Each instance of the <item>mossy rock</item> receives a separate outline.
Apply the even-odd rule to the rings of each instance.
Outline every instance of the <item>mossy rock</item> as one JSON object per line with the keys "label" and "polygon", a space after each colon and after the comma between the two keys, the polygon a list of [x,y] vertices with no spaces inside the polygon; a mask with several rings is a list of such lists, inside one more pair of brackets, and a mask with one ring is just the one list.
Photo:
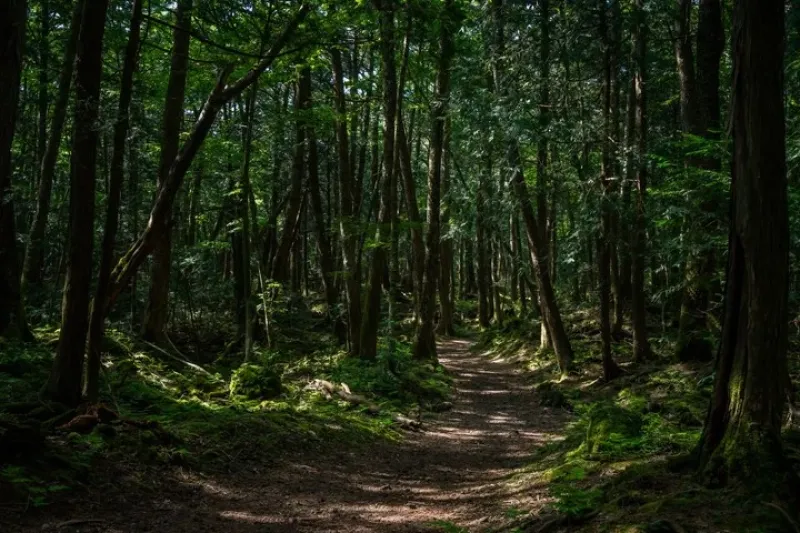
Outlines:
{"label": "mossy rock", "polygon": [[644,422],[642,415],[609,403],[602,403],[593,405],[588,414],[589,422],[583,448],[589,455],[604,454],[615,455],[630,447],[636,447],[636,443],[641,439],[642,429]]}
{"label": "mossy rock", "polygon": [[242,397],[248,399],[268,399],[278,397],[282,392],[281,375],[274,369],[259,365],[249,363],[245,363],[232,373],[230,385],[230,393],[231,397]]}

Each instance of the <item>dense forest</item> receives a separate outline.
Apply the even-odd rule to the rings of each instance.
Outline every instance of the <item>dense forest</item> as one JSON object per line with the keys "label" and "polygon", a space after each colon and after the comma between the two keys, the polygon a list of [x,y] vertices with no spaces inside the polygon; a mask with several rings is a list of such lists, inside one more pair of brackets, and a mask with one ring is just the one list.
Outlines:
{"label": "dense forest", "polygon": [[0,0],[0,527],[5,531],[443,531],[800,532],[800,433],[795,410],[800,361],[800,5],[774,0]]}

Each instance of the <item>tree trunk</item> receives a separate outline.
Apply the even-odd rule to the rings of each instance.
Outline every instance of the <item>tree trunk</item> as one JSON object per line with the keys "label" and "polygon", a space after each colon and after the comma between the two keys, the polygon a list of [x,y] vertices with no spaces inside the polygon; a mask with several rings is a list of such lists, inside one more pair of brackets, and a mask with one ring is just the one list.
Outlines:
{"label": "tree trunk", "polygon": [[[539,128],[539,140],[537,144],[537,165],[536,192],[538,227],[542,234],[540,254],[543,268],[547,271],[552,284],[553,273],[550,251],[551,231],[555,231],[549,217],[547,196],[548,190],[548,130],[550,122],[550,8],[550,0],[539,0],[539,25],[541,39],[540,46],[539,67],[541,79],[540,83],[538,124]],[[543,312],[540,333],[540,350],[549,350],[552,344],[551,338],[552,332],[548,313]],[[545,306],[540,293],[540,306]]]}
{"label": "tree trunk", "polygon": [[[441,198],[446,145],[447,140],[445,135],[450,93],[451,65],[455,53],[454,38],[458,28],[455,16],[454,0],[445,0],[440,22],[439,51],[434,99],[431,103],[431,124],[430,151],[428,175],[428,203],[425,276],[420,303],[420,316],[414,348],[414,358],[422,360],[436,360],[437,356],[434,331],[435,321],[436,295],[439,274],[445,266],[440,260],[441,242]],[[449,301],[449,284],[450,264],[447,263],[447,286],[442,288],[442,299],[447,301],[448,310],[452,319],[452,307]],[[446,260],[452,261],[452,248]],[[449,185],[445,180],[445,190]]]}
{"label": "tree trunk", "polygon": [[25,31],[27,12],[27,2],[23,0],[9,0],[0,4],[0,45],[3,51],[0,57],[0,336],[29,336],[21,301],[12,183],[12,165],[11,158],[18,108],[25,41]]}
{"label": "tree trunk", "polygon": [[[520,149],[517,139],[509,136],[507,142],[506,162],[512,174],[511,182],[522,213],[527,235],[531,264],[536,275],[541,305],[542,320],[548,329],[554,350],[562,373],[566,374],[571,368],[573,356],[572,349],[563,324],[551,282],[546,253],[545,233],[540,226],[533,208],[523,170]],[[504,44],[504,35],[502,11],[503,7],[502,0],[492,0],[492,12],[495,23],[495,55],[493,59],[495,76],[495,86],[498,94],[503,95],[505,89],[499,73],[503,71],[501,61]]]}
{"label": "tree trunk", "polygon": [[64,54],[58,81],[58,91],[54,107],[49,136],[41,162],[36,209],[30,230],[28,245],[25,251],[21,284],[22,294],[26,294],[29,283],[41,281],[43,257],[43,240],[45,236],[51,201],[53,180],[62,137],[63,128],[65,123],[74,68],[76,48],[80,31],[84,0],[77,0],[73,8],[69,36],[64,46]]}
{"label": "tree trunk", "polygon": [[[334,278],[335,266],[331,246],[328,226],[324,216],[321,189],[319,177],[319,159],[316,134],[314,123],[310,121],[306,126],[308,142],[308,190],[310,198],[319,255],[323,286],[327,307],[327,311],[339,339],[343,344],[346,340],[346,332],[343,328],[344,324],[338,316],[333,316],[338,302],[338,294]],[[311,75],[310,68],[304,68],[301,75],[310,79]]]}
{"label": "tree trunk", "polygon": [[725,482],[729,476],[743,478],[753,490],[783,490],[788,479],[797,482],[791,468],[782,458],[781,427],[790,385],[787,366],[789,242],[784,100],[784,2],[777,0],[738,0],[734,9],[732,127],[734,140],[731,193],[731,222],[729,238],[729,255],[723,331],[718,354],[715,387],[699,451],[702,464],[717,481]]}
{"label": "tree trunk", "polygon": [[479,325],[483,328],[488,328],[491,323],[490,305],[491,301],[489,294],[491,279],[489,269],[489,261],[487,228],[488,222],[487,211],[489,198],[488,183],[493,179],[493,171],[491,145],[486,147],[486,170],[479,171],[476,203],[476,221],[477,277]]}
{"label": "tree trunk", "polygon": [[99,102],[102,74],[102,49],[108,0],[98,0],[84,9],[76,59],[74,119],[70,182],[70,220],[68,262],[62,304],[62,317],[58,349],[45,393],[50,399],[73,407],[80,402],[84,357],[89,320],[90,288],[92,277],[92,260],[94,237],[94,209],[98,136],[96,125],[99,113]]}
{"label": "tree trunk", "polygon": [[356,185],[353,181],[349,155],[349,141],[347,128],[344,80],[341,53],[336,47],[331,52],[332,67],[334,78],[334,97],[336,116],[337,151],[339,166],[339,191],[340,221],[339,225],[342,244],[348,312],[348,331],[350,343],[350,354],[359,357],[361,349],[361,271],[358,258],[357,248],[359,237],[355,226],[359,218],[360,198],[355,198],[353,191]]}
{"label": "tree trunk", "polygon": [[294,150],[289,197],[282,234],[272,263],[271,278],[282,283],[290,281],[290,266],[292,250],[299,226],[303,199],[303,177],[305,173],[306,137],[306,127],[309,120],[308,111],[311,106],[311,82],[310,77],[301,76],[296,86],[294,107],[296,116]]}
{"label": "tree trunk", "polygon": [[291,18],[280,35],[277,36],[270,49],[258,63],[236,82],[225,85],[233,67],[229,66],[222,70],[212,91],[209,95],[191,132],[170,166],[167,178],[159,190],[149,216],[148,226],[120,260],[112,273],[111,287],[106,307],[106,313],[113,306],[121,291],[129,282],[153,250],[159,237],[167,229],[175,199],[188,169],[211,129],[220,111],[225,104],[242,93],[257,80],[259,76],[271,66],[300,24],[305,19],[311,7],[305,3]]}
{"label": "tree trunk", "polygon": [[387,264],[387,255],[391,237],[391,223],[393,216],[392,195],[391,186],[393,182],[394,161],[395,125],[397,102],[397,83],[395,61],[395,7],[392,0],[373,0],[373,4],[379,12],[380,20],[380,41],[383,82],[384,115],[383,128],[383,169],[378,220],[378,242],[373,254],[366,296],[364,303],[361,333],[361,358],[374,359],[377,355],[377,344],[381,313],[381,299],[382,277]]}
{"label": "tree trunk", "polygon": [[[191,23],[193,0],[178,0],[171,58],[170,73],[162,122],[161,134],[162,140],[157,185],[159,190],[163,188],[168,178],[170,168],[179,150],[181,129],[188,72]],[[172,220],[168,220],[165,228],[157,238],[152,260],[150,293],[143,323],[142,336],[147,340],[163,343],[169,311],[169,288],[172,252]]]}
{"label": "tree trunk", "polygon": [[110,171],[108,201],[101,252],[100,266],[94,301],[100,303],[92,307],[89,330],[87,371],[84,393],[89,402],[95,402],[98,396],[101,347],[104,334],[105,319],[102,303],[106,300],[109,280],[113,266],[113,254],[119,222],[119,213],[124,175],[124,159],[130,122],[130,106],[133,90],[133,77],[138,65],[138,59],[142,18],[143,0],[133,0],[130,26],[126,48],[120,90],[117,118],[114,128],[113,149]]}
{"label": "tree trunk", "polygon": [[611,180],[613,171],[611,147],[612,65],[612,46],[606,12],[607,7],[606,0],[600,0],[599,10],[600,18],[600,32],[603,51],[603,80],[602,97],[603,133],[601,171],[601,205],[600,236],[598,240],[598,268],[600,323],[602,347],[603,377],[608,383],[622,373],[612,356],[611,316],[610,312],[611,286],[611,209]]}
{"label": "tree trunk", "polygon": [[[719,74],[721,57],[724,47],[724,33],[720,0],[702,0],[700,4],[699,19],[697,31],[696,68],[683,67],[692,61],[691,42],[677,46],[679,71],[685,71],[681,76],[682,103],[685,98],[687,102],[682,108],[684,131],[712,140],[717,138],[720,120],[719,101]],[[682,297],[677,348],[679,360],[711,360],[713,347],[707,338],[707,315],[709,311],[716,259],[713,247],[705,244],[700,251],[691,254],[686,261],[684,289]],[[689,166],[712,171],[720,171],[720,161],[713,157],[689,157],[686,162]],[[680,44],[688,40],[691,4],[682,0],[679,39]],[[714,220],[715,204],[707,200],[700,203],[705,217]],[[714,229],[716,225],[712,222],[711,227],[702,227],[706,232]]]}
{"label": "tree trunk", "polygon": [[452,293],[453,281],[454,254],[453,239],[450,233],[451,203],[450,198],[452,157],[451,146],[452,127],[450,118],[448,115],[445,126],[441,179],[441,202],[442,208],[441,219],[443,235],[440,240],[441,254],[440,268],[441,272],[441,281],[439,285],[440,311],[440,318],[437,328],[437,332],[442,335],[449,336],[455,336],[453,320],[454,314],[454,298]]}
{"label": "tree trunk", "polygon": [[642,361],[650,356],[650,348],[647,335],[646,322],[645,272],[646,228],[645,202],[647,189],[647,119],[646,96],[646,43],[647,29],[645,17],[644,0],[635,0],[633,47],[633,62],[634,66],[633,87],[635,100],[636,158],[636,184],[634,206],[634,220],[631,236],[632,303],[633,349],[635,360]]}

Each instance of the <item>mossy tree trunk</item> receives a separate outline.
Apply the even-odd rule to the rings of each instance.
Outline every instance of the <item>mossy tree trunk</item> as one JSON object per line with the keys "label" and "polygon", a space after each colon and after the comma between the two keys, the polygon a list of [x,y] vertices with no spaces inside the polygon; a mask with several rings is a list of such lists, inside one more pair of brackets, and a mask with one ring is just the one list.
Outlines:
{"label": "mossy tree trunk", "polygon": [[734,12],[733,58],[733,102],[732,123],[734,140],[731,194],[731,220],[724,324],[718,357],[715,388],[699,450],[702,467],[722,483],[730,476],[761,481],[774,488],[792,471],[782,464],[780,433],[789,386],[787,363],[789,250],[789,236],[783,92],[784,4],[781,0],[738,0]]}

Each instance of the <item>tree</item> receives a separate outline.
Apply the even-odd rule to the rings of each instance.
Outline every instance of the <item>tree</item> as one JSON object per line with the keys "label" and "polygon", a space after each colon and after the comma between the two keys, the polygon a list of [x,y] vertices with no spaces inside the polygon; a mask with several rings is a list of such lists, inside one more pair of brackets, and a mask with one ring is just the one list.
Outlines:
{"label": "tree", "polygon": [[74,5],[60,73],[58,81],[58,91],[53,111],[49,136],[41,160],[36,208],[24,257],[21,284],[23,296],[26,292],[29,282],[37,282],[41,279],[43,255],[43,240],[45,236],[51,200],[53,182],[67,111],[74,69],[76,48],[80,31],[84,0],[77,0]]}
{"label": "tree", "polygon": [[394,168],[395,125],[397,105],[397,82],[395,61],[396,37],[394,0],[373,0],[374,8],[378,11],[380,20],[381,60],[383,75],[383,150],[382,154],[383,170],[380,180],[380,205],[378,220],[377,242],[374,249],[371,263],[366,296],[362,313],[360,348],[359,355],[366,359],[374,359],[377,355],[378,330],[380,325],[381,313],[382,280],[388,257],[387,249],[390,243],[393,212],[391,187]]}
{"label": "tree", "polygon": [[[700,1],[695,54],[691,42],[691,2],[683,0],[680,5],[676,54],[681,85],[681,112],[683,127],[686,132],[712,141],[717,138],[720,122],[719,99],[719,77],[720,63],[724,46],[724,33],[720,0],[704,0]],[[698,252],[694,252],[687,258],[685,270],[685,287],[682,297],[678,346],[678,357],[682,360],[711,360],[711,343],[706,339],[707,317],[709,311],[716,260],[713,246],[706,246]],[[689,167],[710,171],[719,171],[721,166],[719,159],[712,156],[691,156],[686,159]],[[706,198],[701,201],[701,208],[714,227],[715,207],[712,199]]]}
{"label": "tree", "polygon": [[[561,316],[550,279],[549,264],[546,254],[547,245],[544,241],[545,235],[534,212],[524,174],[519,144],[518,140],[512,136],[506,136],[506,163],[511,173],[511,183],[520,206],[526,231],[531,264],[537,280],[541,305],[542,320],[546,323],[552,344],[562,373],[566,374],[572,366],[573,353]],[[503,68],[501,60],[505,43],[502,0],[492,0],[493,19],[495,26],[495,39],[493,65],[495,89],[501,96],[504,91]]]}
{"label": "tree", "polygon": [[[435,95],[431,105],[431,140],[428,177],[428,203],[425,274],[420,303],[420,318],[415,339],[414,356],[418,359],[436,359],[436,347],[434,333],[434,319],[438,278],[442,267],[440,263],[441,237],[441,218],[440,214],[441,202],[443,164],[446,145],[445,133],[450,89],[450,70],[455,50],[453,35],[456,31],[457,17],[453,0],[445,0],[440,22],[439,51],[436,79]],[[449,294],[449,284],[446,289]]]}
{"label": "tree", "polygon": [[647,85],[647,64],[646,49],[647,29],[645,17],[644,0],[634,0],[634,16],[632,51],[632,62],[634,66],[632,81],[632,90],[634,98],[635,152],[635,182],[634,219],[630,236],[631,252],[632,318],[634,344],[634,357],[638,362],[650,357],[650,349],[647,331],[646,316],[645,281],[646,221],[645,205],[647,190],[647,101],[646,97]]}
{"label": "tree", "polygon": [[62,317],[58,348],[49,380],[45,387],[45,394],[51,399],[70,406],[77,405],[81,400],[83,366],[89,322],[90,287],[93,268],[92,260],[94,237],[94,200],[96,176],[98,134],[96,123],[98,117],[102,70],[102,50],[108,0],[98,0],[90,8],[84,7],[77,49],[75,86],[74,127],[71,160],[70,187],[70,217],[68,261],[62,304]]}
{"label": "tree", "polygon": [[104,336],[105,316],[102,303],[106,300],[109,280],[113,266],[113,256],[119,222],[119,214],[124,176],[125,151],[130,123],[130,105],[133,93],[133,77],[138,65],[142,18],[143,0],[133,0],[129,32],[120,87],[120,94],[116,122],[114,126],[113,148],[110,171],[108,203],[105,220],[98,279],[95,293],[94,302],[100,304],[92,306],[87,350],[88,356],[86,379],[84,393],[89,401],[96,401],[98,397],[101,344]]}
{"label": "tree", "polygon": [[14,205],[12,186],[12,148],[18,111],[18,106],[25,39],[25,27],[27,15],[27,2],[23,0],[9,0],[0,5],[0,42],[2,46],[2,55],[0,55],[0,336],[19,335],[30,337],[21,303],[17,251],[17,238],[15,226]]}
{"label": "tree", "polygon": [[794,476],[782,461],[781,428],[789,386],[787,363],[787,311],[789,244],[783,66],[785,11],[782,1],[737,0],[734,10],[732,104],[733,157],[731,191],[731,215],[723,329],[718,352],[714,391],[699,449],[701,464],[713,475],[723,481],[729,476],[741,477],[775,489]]}
{"label": "tree", "polygon": [[[171,56],[170,73],[162,121],[162,139],[160,160],[158,174],[158,189],[162,188],[167,180],[171,165],[178,154],[188,72],[191,23],[193,4],[192,0],[178,0]],[[158,342],[164,342],[165,329],[169,313],[169,285],[172,257],[172,233],[171,222],[170,221],[158,237],[153,252],[149,298],[142,327],[142,335],[145,339]]]}

